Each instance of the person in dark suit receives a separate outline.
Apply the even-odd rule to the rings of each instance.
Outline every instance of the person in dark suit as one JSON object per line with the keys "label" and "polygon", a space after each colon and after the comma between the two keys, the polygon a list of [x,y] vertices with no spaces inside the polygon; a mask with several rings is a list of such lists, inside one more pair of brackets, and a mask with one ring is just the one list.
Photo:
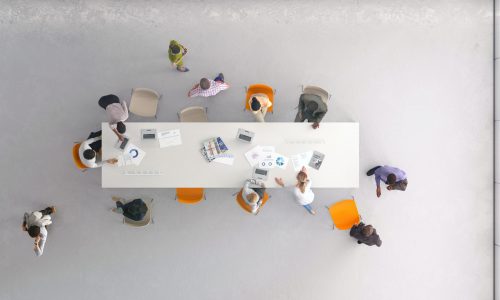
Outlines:
{"label": "person in dark suit", "polygon": [[141,199],[135,199],[132,201],[125,203],[125,199],[118,197],[112,197],[112,200],[116,202],[116,208],[111,209],[115,212],[119,213],[128,218],[135,221],[142,221],[146,215],[148,208],[144,201]]}
{"label": "person in dark suit", "polygon": [[302,94],[299,99],[298,112],[295,119],[295,122],[303,122],[307,119],[309,123],[313,123],[312,127],[315,129],[319,127],[319,124],[325,115],[328,110],[327,108],[327,104],[322,100],[320,96],[312,94]]}
{"label": "person in dark suit", "polygon": [[363,243],[369,246],[377,245],[379,247],[381,246],[382,242],[380,238],[375,229],[372,225],[365,225],[365,224],[361,222],[358,224],[353,226],[350,231],[350,235],[358,240],[357,243],[359,244]]}

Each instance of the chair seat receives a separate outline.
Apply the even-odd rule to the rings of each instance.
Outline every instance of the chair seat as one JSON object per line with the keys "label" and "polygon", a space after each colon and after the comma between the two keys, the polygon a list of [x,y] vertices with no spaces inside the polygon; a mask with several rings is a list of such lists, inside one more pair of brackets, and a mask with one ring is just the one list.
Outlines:
{"label": "chair seat", "polygon": [[144,88],[135,88],[133,90],[130,102],[129,111],[139,116],[146,117],[156,117],[157,109],[160,96],[158,93],[152,90]]}
{"label": "chair seat", "polygon": [[180,203],[189,204],[194,204],[199,202],[203,200],[204,198],[204,189],[202,188],[177,188],[176,191],[176,198]]}
{"label": "chair seat", "polygon": [[[240,190],[240,191],[237,195],[236,199],[238,203],[241,207],[244,210],[249,213],[252,213],[252,210],[250,206],[243,198],[242,194],[242,190]],[[264,197],[263,197],[261,206],[260,206],[259,210],[265,205],[269,198],[269,195],[266,193],[264,193]]]}
{"label": "chair seat", "polygon": [[180,122],[208,122],[208,118],[205,107],[196,106],[192,106],[194,107],[188,107],[179,112],[179,116]]}
{"label": "chair seat", "polygon": [[341,230],[346,230],[351,229],[353,225],[360,223],[360,218],[354,199],[345,199],[347,200],[342,200],[330,206],[329,209],[330,215],[334,223],[335,227]]}
{"label": "chair seat", "polygon": [[329,99],[329,93],[323,89],[319,87],[313,86],[305,86],[303,92],[305,94],[311,94],[319,96],[324,103],[328,103],[327,102]]}
{"label": "chair seat", "polygon": [[251,96],[255,94],[264,94],[268,97],[270,102],[273,104],[272,106],[268,108],[267,112],[273,112],[274,108],[274,91],[273,88],[267,85],[261,84],[253,84],[255,85],[250,85],[247,91],[245,101],[245,109],[250,111],[250,107],[249,102]]}

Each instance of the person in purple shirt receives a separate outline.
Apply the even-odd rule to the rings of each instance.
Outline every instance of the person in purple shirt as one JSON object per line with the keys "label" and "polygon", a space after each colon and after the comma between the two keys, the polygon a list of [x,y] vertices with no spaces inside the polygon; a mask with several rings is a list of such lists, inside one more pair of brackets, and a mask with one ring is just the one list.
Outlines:
{"label": "person in purple shirt", "polygon": [[405,172],[397,168],[385,165],[383,166],[377,166],[369,170],[366,174],[369,176],[375,175],[376,185],[377,185],[376,192],[378,198],[381,194],[380,181],[382,181],[387,184],[387,190],[391,191],[392,190],[398,190],[405,191],[408,183],[407,177]]}

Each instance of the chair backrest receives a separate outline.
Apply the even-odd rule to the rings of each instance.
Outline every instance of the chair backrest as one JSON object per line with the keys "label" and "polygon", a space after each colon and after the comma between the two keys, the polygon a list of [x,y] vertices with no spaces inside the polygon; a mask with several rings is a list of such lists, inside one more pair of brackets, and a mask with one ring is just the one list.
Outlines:
{"label": "chair backrest", "polygon": [[319,96],[325,104],[329,100],[330,96],[330,94],[325,90],[319,87],[315,86],[305,86],[303,90],[303,93],[306,94],[311,94]]}
{"label": "chair backrest", "polygon": [[74,145],[72,150],[73,160],[76,166],[79,170],[83,170],[87,169],[87,168],[82,162],[79,155],[79,150],[81,143],[78,143]]}
{"label": "chair backrest", "polygon": [[123,219],[123,223],[135,227],[141,227],[146,226],[152,222],[152,210],[153,206],[152,205],[153,199],[146,199],[142,198],[148,209],[145,215],[143,220],[137,221],[128,218],[124,216]]}
{"label": "chair backrest", "polygon": [[132,90],[132,94],[129,107],[129,111],[139,116],[146,117],[156,117],[157,108],[160,97],[161,97],[159,93],[151,89],[145,88],[135,88]]}
{"label": "chair backrest", "polygon": [[249,103],[250,97],[254,94],[259,94],[257,93],[265,94],[273,105],[266,111],[271,112],[273,112],[274,108],[274,92],[273,88],[267,85],[263,84],[253,84],[248,87],[245,100],[245,109],[250,111],[250,107]]}
{"label": "chair backrest", "polygon": [[176,191],[176,198],[180,203],[189,204],[194,204],[199,202],[205,198],[204,192],[204,188],[177,188]]}
{"label": "chair backrest", "polygon": [[[252,211],[251,207],[248,204],[243,198],[242,194],[242,190],[240,190],[236,197],[236,200],[243,210],[244,210],[249,213],[253,212]],[[269,195],[265,191],[262,201],[261,208],[265,205],[269,198]]]}
{"label": "chair backrest", "polygon": [[185,108],[178,113],[180,123],[181,122],[208,122],[208,118],[205,107],[195,106]]}
{"label": "chair backrest", "polygon": [[345,199],[347,200],[342,200],[330,206],[329,209],[330,214],[335,226],[336,227],[341,230],[346,230],[350,229],[354,225],[360,223],[360,218],[355,201],[352,199]]}

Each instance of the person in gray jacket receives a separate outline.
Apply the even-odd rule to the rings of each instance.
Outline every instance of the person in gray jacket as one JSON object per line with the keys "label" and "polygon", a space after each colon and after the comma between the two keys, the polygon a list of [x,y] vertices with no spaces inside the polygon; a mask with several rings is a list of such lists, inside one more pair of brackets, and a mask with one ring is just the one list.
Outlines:
{"label": "person in gray jacket", "polygon": [[313,123],[313,129],[317,129],[322,119],[325,115],[328,110],[327,108],[327,104],[322,100],[320,96],[312,94],[302,94],[299,99],[298,112],[295,119],[295,122],[303,122],[307,119],[309,123]]}
{"label": "person in gray jacket", "polygon": [[382,242],[380,238],[375,229],[372,225],[365,225],[365,224],[361,222],[358,224],[353,226],[350,231],[350,235],[358,240],[357,243],[359,244],[363,243],[369,246],[377,245],[379,247],[381,246]]}

